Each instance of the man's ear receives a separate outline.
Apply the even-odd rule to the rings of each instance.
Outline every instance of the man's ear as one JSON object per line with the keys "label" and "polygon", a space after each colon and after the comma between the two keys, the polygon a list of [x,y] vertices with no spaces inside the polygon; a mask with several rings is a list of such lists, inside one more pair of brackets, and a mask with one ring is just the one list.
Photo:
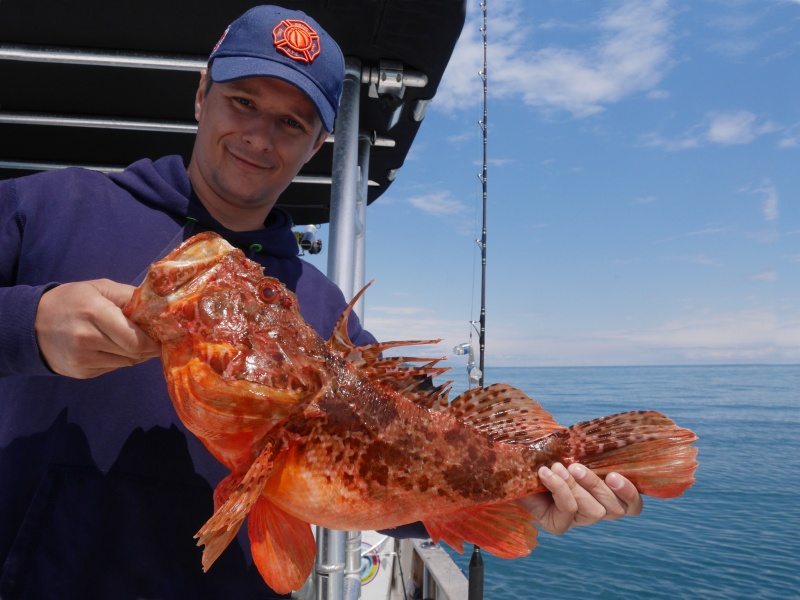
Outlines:
{"label": "man's ear", "polygon": [[195,104],[195,119],[199,122],[203,102],[205,98],[205,94],[207,77],[209,76],[207,70],[201,70],[201,75],[199,84],[198,89],[196,93]]}
{"label": "man's ear", "polygon": [[323,145],[330,134],[323,129],[320,134],[318,139],[314,147],[313,151],[314,155]]}

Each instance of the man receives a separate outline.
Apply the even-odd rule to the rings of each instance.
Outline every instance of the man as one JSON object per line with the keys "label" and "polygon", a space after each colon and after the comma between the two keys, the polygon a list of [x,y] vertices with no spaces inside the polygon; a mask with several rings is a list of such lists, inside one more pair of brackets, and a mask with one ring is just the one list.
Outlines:
{"label": "man", "polygon": [[[178,156],[139,161],[120,174],[108,176],[75,168],[0,182],[0,523],[0,598],[206,598],[273,597],[252,565],[247,544],[232,543],[206,575],[200,571],[200,552],[191,537],[212,512],[212,489],[227,473],[175,417],[159,366],[159,347],[120,312],[149,265],[198,230],[215,230],[297,293],[304,318],[326,339],[346,303],[340,291],[315,268],[299,259],[289,215],[274,206],[278,197],[333,130],[345,64],[337,45],[317,23],[302,13],[262,5],[247,12],[228,28],[209,58],[209,71],[202,75],[194,106],[199,129],[188,170]],[[632,484],[620,476],[609,475],[605,482],[579,465],[556,465],[539,473],[551,493],[528,498],[528,507],[544,528],[560,534],[570,527],[641,512],[641,499]],[[312,57],[273,35],[286,21],[300,22],[318,35],[319,53]],[[353,317],[349,332],[358,345],[374,340]]]}

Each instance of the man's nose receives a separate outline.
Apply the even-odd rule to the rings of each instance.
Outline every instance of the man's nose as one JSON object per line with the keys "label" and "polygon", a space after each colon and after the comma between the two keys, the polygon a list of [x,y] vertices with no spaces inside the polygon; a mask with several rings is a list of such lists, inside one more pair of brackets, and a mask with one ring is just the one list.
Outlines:
{"label": "man's nose", "polygon": [[271,151],[273,147],[276,133],[276,129],[275,124],[270,121],[260,120],[253,119],[245,130],[243,137],[246,143],[255,150],[262,151]]}

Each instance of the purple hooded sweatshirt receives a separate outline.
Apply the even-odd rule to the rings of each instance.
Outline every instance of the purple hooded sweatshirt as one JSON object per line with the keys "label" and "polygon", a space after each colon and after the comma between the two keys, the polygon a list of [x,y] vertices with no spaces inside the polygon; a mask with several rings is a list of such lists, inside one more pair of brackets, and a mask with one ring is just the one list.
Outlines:
{"label": "purple hooded sweatshirt", "polygon": [[[167,393],[160,361],[154,360],[84,381],[52,374],[42,360],[35,340],[34,321],[40,296],[56,284],[102,278],[135,285],[141,282],[149,264],[165,255],[181,241],[202,230],[215,230],[297,293],[303,317],[327,340],[346,303],[339,289],[314,267],[300,259],[289,215],[280,209],[272,210],[262,231],[232,232],[214,220],[194,195],[181,157],[171,156],[155,161],[143,160],[112,176],[75,168],[0,182],[0,598],[115,598],[278,598],[268,589],[254,567],[246,543],[232,543],[206,575],[201,571],[200,553],[192,536],[213,512],[212,488],[228,473],[177,418]],[[350,323],[350,335],[357,345],[375,341],[353,317]]]}

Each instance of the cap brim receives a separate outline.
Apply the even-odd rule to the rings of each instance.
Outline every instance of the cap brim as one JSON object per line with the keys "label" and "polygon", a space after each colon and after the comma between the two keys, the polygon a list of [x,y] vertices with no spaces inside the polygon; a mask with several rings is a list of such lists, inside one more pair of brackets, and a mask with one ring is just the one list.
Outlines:
{"label": "cap brim", "polygon": [[215,57],[211,66],[211,77],[214,82],[223,83],[250,77],[272,77],[286,82],[296,87],[308,97],[317,110],[326,131],[331,132],[333,128],[335,116],[335,111],[331,104],[315,83],[300,71],[282,63],[261,58],[249,57],[223,57]]}

